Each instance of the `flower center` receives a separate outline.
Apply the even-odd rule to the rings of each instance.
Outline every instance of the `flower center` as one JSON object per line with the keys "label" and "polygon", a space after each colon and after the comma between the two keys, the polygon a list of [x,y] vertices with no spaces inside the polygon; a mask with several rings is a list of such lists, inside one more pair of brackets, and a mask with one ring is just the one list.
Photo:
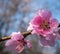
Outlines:
{"label": "flower center", "polygon": [[26,43],[24,39],[24,38],[21,40],[17,40],[25,46]]}
{"label": "flower center", "polygon": [[50,23],[44,20],[43,21],[40,26],[42,28],[45,30],[50,28],[49,24]]}

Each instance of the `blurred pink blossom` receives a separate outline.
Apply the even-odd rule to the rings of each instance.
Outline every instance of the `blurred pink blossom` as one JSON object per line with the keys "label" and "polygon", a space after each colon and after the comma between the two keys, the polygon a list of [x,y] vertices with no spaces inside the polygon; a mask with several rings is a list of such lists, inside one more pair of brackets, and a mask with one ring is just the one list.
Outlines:
{"label": "blurred pink blossom", "polygon": [[27,45],[27,47],[31,48],[32,46],[31,42],[28,40],[24,39],[23,35],[19,32],[13,32],[11,35],[11,39],[7,41],[5,45],[8,49],[8,50],[16,52],[17,53],[15,54],[20,53],[24,50],[24,46]]}
{"label": "blurred pink blossom", "polygon": [[60,38],[60,27],[54,30],[54,34],[55,34],[57,38],[55,39],[59,40]]}
{"label": "blurred pink blossom", "polygon": [[56,41],[60,39],[60,28],[58,28],[54,30],[53,33],[47,35],[46,37],[40,36],[40,42],[39,42],[41,46],[54,46],[56,42]]}
{"label": "blurred pink blossom", "polygon": [[50,34],[46,37],[40,37],[40,42],[39,42],[41,46],[50,46],[48,47],[53,46],[55,45],[57,36],[53,34]]}
{"label": "blurred pink blossom", "polygon": [[30,24],[27,30],[33,30],[32,33],[32,34],[36,34],[40,35],[45,36],[48,34],[53,33],[53,29],[54,31],[58,26],[58,21],[52,17],[52,13],[50,11],[46,10],[40,9],[35,15],[31,22],[30,23]]}

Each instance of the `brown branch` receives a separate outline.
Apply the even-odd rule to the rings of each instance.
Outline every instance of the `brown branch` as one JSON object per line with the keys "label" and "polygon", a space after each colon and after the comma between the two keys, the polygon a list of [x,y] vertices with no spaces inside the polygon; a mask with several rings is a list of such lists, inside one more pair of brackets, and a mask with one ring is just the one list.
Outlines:
{"label": "brown branch", "polygon": [[[11,39],[11,36],[8,36],[0,38],[0,42],[3,41]],[[28,32],[24,32],[21,34],[25,37],[30,34],[31,34],[32,31],[26,31]],[[59,25],[58,27],[60,27],[60,22]]]}
{"label": "brown branch", "polygon": [[[0,38],[0,42],[3,41],[11,39],[11,36],[8,36]],[[31,34],[32,31],[26,31],[28,32],[24,32],[21,34],[25,37],[30,34]]]}

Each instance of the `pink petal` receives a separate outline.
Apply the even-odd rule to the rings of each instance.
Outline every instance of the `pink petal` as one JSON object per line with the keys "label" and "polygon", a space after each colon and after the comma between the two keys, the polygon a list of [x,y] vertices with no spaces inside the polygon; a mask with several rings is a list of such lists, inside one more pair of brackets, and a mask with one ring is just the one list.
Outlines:
{"label": "pink petal", "polygon": [[[54,41],[48,40],[47,40],[43,38],[43,39],[40,40],[41,43],[39,43],[43,46],[54,46],[55,45],[55,41],[53,40]],[[52,44],[52,42],[53,42],[53,43]]]}
{"label": "pink petal", "polygon": [[32,48],[32,44],[29,40],[25,40],[27,44],[28,48]]}
{"label": "pink petal", "polygon": [[11,39],[14,40],[20,40],[24,38],[21,34],[20,32],[15,32],[14,34],[14,32],[10,35],[12,36]]}
{"label": "pink petal", "polygon": [[38,28],[34,27],[34,31],[33,29],[32,34],[34,34],[43,35],[44,37],[48,34],[52,33],[53,32],[49,30],[45,30]]}
{"label": "pink petal", "polygon": [[42,23],[42,18],[39,16],[35,16],[33,20],[32,19],[31,24],[36,25],[40,25],[41,21]]}
{"label": "pink petal", "polygon": [[54,46],[55,44],[55,42],[56,36],[55,36],[51,34],[47,36],[45,37],[47,38],[41,37],[40,42],[41,45],[44,46]]}
{"label": "pink petal", "polygon": [[12,40],[8,40],[5,45],[6,46],[8,46],[12,44]]}
{"label": "pink petal", "polygon": [[18,42],[14,41],[10,39],[10,40],[7,41],[5,45],[8,50],[13,52],[17,53],[16,47],[18,44]]}
{"label": "pink petal", "polygon": [[55,33],[56,37],[57,40],[60,39],[60,28],[58,28],[54,30],[54,35]]}
{"label": "pink petal", "polygon": [[53,33],[53,31],[51,30],[46,30],[42,31],[39,33],[45,37],[49,34]]}
{"label": "pink petal", "polygon": [[41,9],[42,10],[38,10],[40,11],[38,12],[40,16],[46,19],[47,19],[51,18],[52,14],[49,10],[45,10]]}
{"label": "pink petal", "polygon": [[57,20],[55,19],[51,19],[50,24],[51,29],[56,29],[57,28],[59,24]]}
{"label": "pink petal", "polygon": [[16,48],[17,52],[20,53],[24,50],[24,46],[22,45],[18,45]]}

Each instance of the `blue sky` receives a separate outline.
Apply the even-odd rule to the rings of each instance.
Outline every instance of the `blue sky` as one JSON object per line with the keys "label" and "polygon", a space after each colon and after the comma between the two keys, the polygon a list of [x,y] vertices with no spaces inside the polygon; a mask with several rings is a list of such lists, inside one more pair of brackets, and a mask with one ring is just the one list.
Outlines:
{"label": "blue sky", "polygon": [[[24,21],[27,23],[33,18],[36,11],[40,9],[40,8],[44,8],[50,10],[51,11],[54,18],[56,18],[60,23],[60,0],[31,0],[31,3],[27,3],[29,4],[26,6],[32,7],[31,12],[27,15],[25,16]],[[15,31],[19,30],[15,28],[18,28],[19,24],[19,23],[23,17],[23,15],[18,13],[17,11],[15,14],[16,15],[11,16],[14,18],[12,19],[17,19],[17,21],[11,24],[14,25],[11,27],[9,31],[11,31],[7,33],[9,34],[14,31]],[[4,13],[4,9],[0,8],[0,13]],[[8,0],[3,0],[6,4],[7,3],[10,1]],[[15,27],[13,28],[12,29],[13,26]],[[2,0],[0,0],[1,2]],[[34,10],[35,12],[33,12]],[[7,6],[8,6],[8,5],[7,4]]]}
{"label": "blue sky", "polygon": [[35,0],[37,1],[33,1],[34,7],[34,9],[39,10],[37,9],[44,8],[49,9],[51,11],[54,18],[58,19],[59,23],[60,21],[60,0]]}

